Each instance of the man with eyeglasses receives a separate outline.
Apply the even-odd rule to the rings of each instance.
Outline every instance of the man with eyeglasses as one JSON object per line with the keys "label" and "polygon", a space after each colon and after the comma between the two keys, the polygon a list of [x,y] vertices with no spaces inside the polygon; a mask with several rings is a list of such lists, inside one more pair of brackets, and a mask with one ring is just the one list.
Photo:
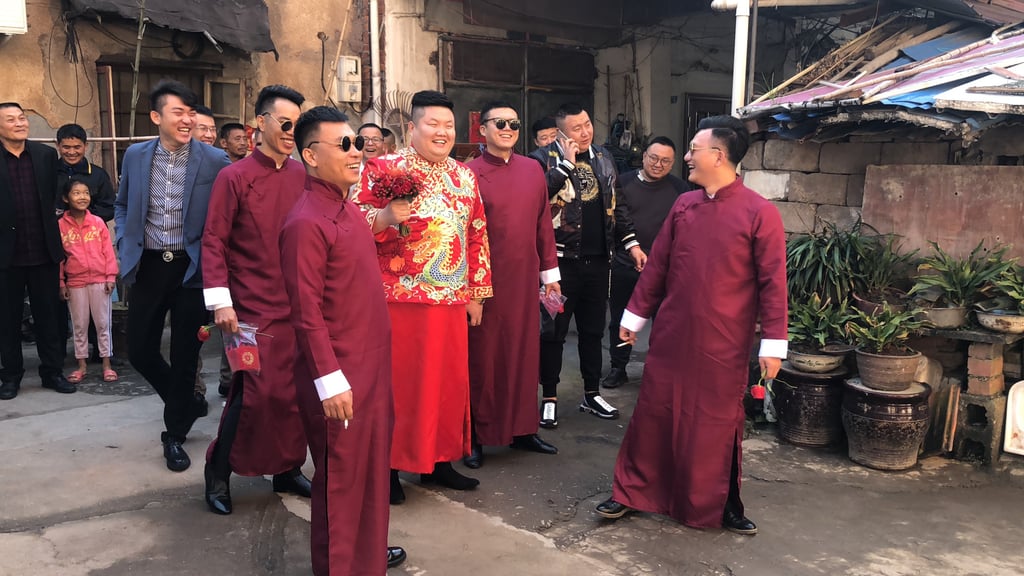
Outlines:
{"label": "man with eyeglasses", "polygon": [[477,177],[488,221],[492,268],[492,281],[496,295],[488,301],[486,321],[470,329],[469,366],[474,439],[471,454],[463,462],[469,468],[480,468],[484,460],[482,445],[503,446],[546,454],[557,454],[557,448],[539,438],[536,405],[539,352],[538,279],[546,293],[560,293],[558,264],[548,207],[544,174],[533,160],[513,152],[522,127],[517,113],[509,103],[499,101],[486,104],[481,110],[480,134],[485,138],[486,146],[481,156],[467,163]]}
{"label": "man with eyeglasses", "polygon": [[750,135],[744,123],[727,115],[702,119],[686,156],[690,181],[703,188],[683,194],[675,204],[658,236],[621,321],[620,338],[633,345],[637,334],[657,310],[637,403],[616,461],[612,497],[597,506],[597,514],[614,520],[634,509],[669,516],[692,528],[722,528],[744,535],[757,534],[757,526],[746,517],[740,494],[741,448],[745,418],[743,399],[748,379],[749,356],[758,319],[762,327],[759,360],[762,378],[774,379],[787,352],[787,309],[785,232],[779,212],[773,204],[745,186],[735,170],[749,147]]}
{"label": "man with eyeglasses", "polygon": [[615,194],[615,229],[616,245],[611,268],[609,343],[611,369],[600,381],[603,388],[617,388],[628,381],[626,369],[633,347],[618,338],[621,317],[645,264],[653,242],[673,204],[687,188],[681,179],[671,174],[676,152],[674,143],[667,137],[659,136],[652,139],[645,150],[641,169],[626,173],[618,179]]}
{"label": "man with eyeglasses", "polygon": [[350,189],[358,181],[364,140],[353,132],[345,115],[337,109],[320,106],[303,113],[296,124],[295,135],[308,176],[299,188],[303,194],[288,215],[280,233],[281,264],[299,351],[293,379],[315,467],[310,535],[313,575],[379,575],[407,559],[402,547],[387,547],[389,516],[388,483],[394,415],[391,378],[391,333],[386,299],[378,271],[376,247],[361,210],[348,199]]}
{"label": "man with eyeglasses", "polygon": [[216,146],[217,132],[216,122],[211,109],[202,105],[195,106],[196,118],[192,134],[194,139],[208,145],[212,146]]}
{"label": "man with eyeglasses", "polygon": [[[180,473],[192,464],[183,444],[196,419],[206,414],[208,407],[206,400],[195,395],[194,390],[201,343],[195,335],[209,317],[203,305],[201,243],[213,181],[229,161],[224,151],[192,141],[197,95],[180,82],[166,81],[158,84],[150,94],[150,119],[158,128],[159,138],[130,146],[125,152],[117,197],[115,201],[116,244],[124,283],[132,287],[128,300],[128,353],[131,364],[154,388],[164,403],[165,430],[161,436],[167,468]],[[168,311],[171,321],[169,364],[161,352],[161,341]]]}
{"label": "man with eyeglasses", "polygon": [[[475,489],[480,480],[462,475],[450,463],[470,453],[471,444],[468,327],[481,325],[485,299],[492,296],[489,248],[484,209],[474,173],[463,164],[449,157],[456,139],[454,105],[448,97],[437,91],[419,91],[413,96],[409,146],[390,156],[371,160],[363,173],[356,201],[362,206],[376,239],[378,259],[388,303],[392,333],[392,380],[395,404],[395,432],[392,448],[391,503],[398,504],[406,499],[397,471],[421,473],[421,481],[459,490]],[[411,200],[397,198],[381,209],[373,205],[373,173],[377,168],[410,172],[419,181],[419,193]]]}
{"label": "man with eyeglasses", "polygon": [[602,368],[602,343],[608,298],[610,256],[615,244],[613,233],[614,188],[617,175],[613,157],[602,147],[593,143],[594,130],[588,113],[577,104],[570,103],[560,107],[555,116],[559,136],[553,143],[532,152],[530,156],[540,162],[546,173],[547,188],[559,262],[562,294],[567,298],[563,310],[555,319],[554,331],[542,333],[541,340],[540,381],[542,392],[539,426],[550,429],[558,427],[557,389],[560,379],[564,344],[571,320],[575,318],[578,337],[578,350],[584,393],[578,409],[603,419],[617,419],[620,412],[600,396],[599,386]]}
{"label": "man with eyeglasses", "polygon": [[272,490],[310,497],[310,481],[300,472],[307,453],[306,437],[296,402],[294,375],[296,343],[281,266],[278,237],[285,218],[301,194],[307,176],[301,163],[289,157],[296,148],[293,129],[305,97],[287,86],[275,85],[262,88],[254,105],[258,126],[263,135],[263,145],[250,155],[220,172],[214,185],[202,241],[205,308],[213,311],[215,322],[224,335],[238,332],[240,321],[257,327],[261,371],[237,371],[232,378],[218,434],[209,447],[205,473],[205,499],[209,510],[220,515],[232,513],[229,479],[232,472],[246,476],[273,475]]}
{"label": "man with eyeglasses", "polygon": [[371,159],[387,154],[387,151],[384,145],[384,138],[382,130],[377,124],[371,123],[365,123],[358,129],[358,135],[363,137],[364,141],[364,146],[362,152],[363,163]]}

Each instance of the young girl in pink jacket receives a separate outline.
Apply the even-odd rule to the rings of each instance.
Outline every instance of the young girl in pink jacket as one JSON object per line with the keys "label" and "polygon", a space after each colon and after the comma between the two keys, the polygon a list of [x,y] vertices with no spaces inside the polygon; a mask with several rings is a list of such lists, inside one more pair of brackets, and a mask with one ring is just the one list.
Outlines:
{"label": "young girl in pink jacket", "polygon": [[111,382],[118,380],[118,375],[111,367],[112,346],[110,322],[111,312],[111,295],[118,272],[118,266],[108,229],[102,219],[89,212],[91,194],[88,185],[78,177],[72,177],[63,188],[63,198],[68,207],[59,221],[60,232],[66,256],[60,270],[61,296],[68,301],[74,336],[75,354],[79,367],[67,377],[71,383],[79,383],[87,374],[89,314],[96,328],[98,349],[102,360],[104,381]]}

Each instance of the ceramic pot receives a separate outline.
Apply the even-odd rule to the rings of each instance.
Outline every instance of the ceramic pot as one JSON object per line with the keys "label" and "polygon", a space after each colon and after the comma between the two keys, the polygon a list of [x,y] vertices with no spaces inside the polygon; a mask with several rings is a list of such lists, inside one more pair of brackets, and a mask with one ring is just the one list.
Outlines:
{"label": "ceramic pot", "polygon": [[856,353],[858,372],[864,386],[877,390],[888,391],[899,391],[908,389],[913,382],[921,356],[920,351],[908,356],[884,355],[869,353],[858,347]]}
{"label": "ceramic pot", "polygon": [[916,315],[918,319],[923,321],[930,326],[940,329],[954,329],[966,325],[968,308],[962,307],[952,307],[944,308],[940,307],[938,308],[929,308],[923,309]]}
{"label": "ceramic pot", "polygon": [[1014,314],[995,312],[986,312],[976,311],[976,316],[980,325],[988,329],[998,332],[1016,334],[1024,333],[1024,316]]}
{"label": "ceramic pot", "polygon": [[799,371],[810,373],[826,373],[836,371],[843,363],[846,356],[815,353],[806,353],[790,349],[787,354],[787,358],[792,367]]}
{"label": "ceramic pot", "polygon": [[864,386],[860,379],[854,378],[846,381],[842,407],[842,421],[847,437],[848,451],[850,459],[862,465],[881,470],[903,470],[915,464],[928,427],[928,400],[931,390],[926,384],[915,383],[906,390],[898,392],[873,390]]}

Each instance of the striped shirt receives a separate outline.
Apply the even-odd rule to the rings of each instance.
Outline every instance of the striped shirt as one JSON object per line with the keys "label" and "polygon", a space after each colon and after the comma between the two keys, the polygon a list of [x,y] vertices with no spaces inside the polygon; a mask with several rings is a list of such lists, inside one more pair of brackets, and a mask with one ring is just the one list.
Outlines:
{"label": "striped shirt", "polygon": [[174,152],[169,151],[158,142],[155,149],[150,174],[150,189],[144,236],[144,248],[150,250],[160,250],[183,251],[185,247],[183,232],[185,185],[191,141]]}

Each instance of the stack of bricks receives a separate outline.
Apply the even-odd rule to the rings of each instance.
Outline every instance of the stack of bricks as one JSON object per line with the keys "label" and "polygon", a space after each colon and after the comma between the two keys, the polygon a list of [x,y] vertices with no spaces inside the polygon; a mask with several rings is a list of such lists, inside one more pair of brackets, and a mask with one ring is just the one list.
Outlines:
{"label": "stack of bricks", "polygon": [[961,394],[959,400],[956,437],[954,451],[957,458],[966,459],[980,459],[987,464],[997,462],[1001,448],[1006,405],[1004,367],[1004,343],[970,343],[968,355],[967,391]]}

